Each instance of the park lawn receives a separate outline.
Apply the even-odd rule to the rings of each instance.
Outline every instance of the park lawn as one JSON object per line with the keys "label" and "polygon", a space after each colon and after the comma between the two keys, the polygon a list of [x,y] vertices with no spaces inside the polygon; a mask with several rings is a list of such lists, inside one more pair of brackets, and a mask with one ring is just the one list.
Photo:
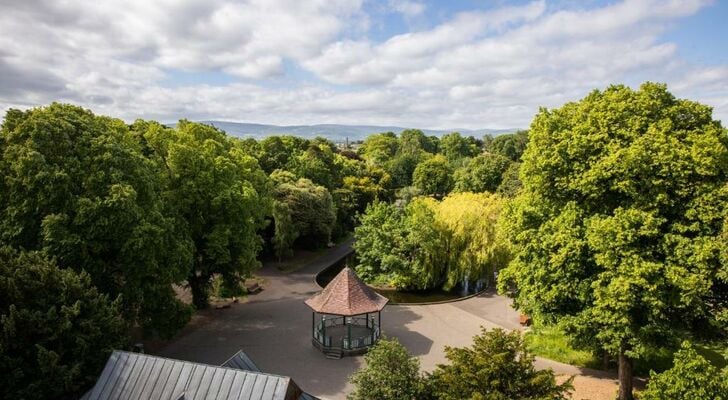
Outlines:
{"label": "park lawn", "polygon": [[601,364],[599,359],[589,351],[574,349],[569,343],[569,341],[565,334],[556,326],[535,326],[525,334],[525,340],[530,351],[534,354],[541,357],[580,367],[599,368]]}
{"label": "park lawn", "polygon": [[[568,338],[563,331],[556,326],[535,326],[524,335],[528,348],[534,355],[580,367],[602,369],[602,363],[599,357],[589,351],[576,349],[571,345]],[[672,356],[676,349],[661,348],[650,351],[644,359],[636,360],[634,364],[634,373],[638,376],[649,376],[650,370],[661,372],[672,367]],[[697,341],[693,343],[698,353],[719,369],[728,365],[728,344],[720,341]]]}

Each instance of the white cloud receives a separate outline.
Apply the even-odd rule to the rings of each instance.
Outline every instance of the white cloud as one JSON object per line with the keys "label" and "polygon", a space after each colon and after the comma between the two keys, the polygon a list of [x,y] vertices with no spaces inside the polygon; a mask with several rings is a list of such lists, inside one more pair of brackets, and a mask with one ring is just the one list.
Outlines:
{"label": "white cloud", "polygon": [[396,12],[403,14],[405,17],[410,18],[416,17],[424,13],[426,7],[423,3],[415,1],[407,0],[390,0],[389,3],[390,8]]}
{"label": "white cloud", "polygon": [[[0,107],[25,107],[57,100],[74,102],[103,113],[130,119],[141,117],[169,121],[177,118],[242,120],[287,124],[312,123],[367,123],[439,128],[526,127],[539,106],[557,106],[608,84],[646,79],[668,82],[675,93],[714,105],[716,116],[728,120],[728,66],[700,66],[681,59],[676,45],[662,40],[662,35],[677,19],[693,14],[708,3],[700,0],[631,0],[591,9],[550,11],[545,1],[458,14],[428,29],[396,35],[377,42],[364,35],[370,22],[360,0],[314,1],[280,0],[94,1],[15,0],[0,12]],[[234,83],[169,85],[169,71],[221,71],[241,78]],[[430,10],[417,1],[392,1],[385,4],[407,18],[425,18]],[[285,75],[292,66],[309,72],[303,78]]]}

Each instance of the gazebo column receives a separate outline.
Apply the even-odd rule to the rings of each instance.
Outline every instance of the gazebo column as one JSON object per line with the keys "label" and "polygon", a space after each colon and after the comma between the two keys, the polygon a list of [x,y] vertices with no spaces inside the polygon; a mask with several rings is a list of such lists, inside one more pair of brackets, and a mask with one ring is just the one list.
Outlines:
{"label": "gazebo column", "polygon": [[348,347],[350,350],[352,346],[351,339],[351,326],[349,322],[347,321],[347,317],[344,317],[345,322],[347,327],[347,339]]}

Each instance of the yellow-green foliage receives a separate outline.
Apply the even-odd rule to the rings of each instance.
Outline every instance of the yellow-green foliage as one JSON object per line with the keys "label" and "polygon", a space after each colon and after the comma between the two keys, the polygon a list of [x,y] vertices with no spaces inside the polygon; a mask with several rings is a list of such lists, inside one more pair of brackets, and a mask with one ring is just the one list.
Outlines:
{"label": "yellow-green foliage", "polygon": [[506,264],[509,258],[507,246],[498,236],[498,217],[504,205],[504,200],[497,195],[486,193],[456,193],[444,198],[442,202],[434,204],[436,211],[436,220],[443,230],[446,238],[449,258],[448,263],[447,286],[451,286],[463,279],[470,278],[491,277],[494,270]]}
{"label": "yellow-green foliage", "polygon": [[385,280],[396,287],[423,289],[443,285],[448,288],[465,279],[474,280],[491,277],[494,270],[508,262],[509,256],[508,246],[498,233],[498,217],[506,201],[498,195],[484,193],[457,193],[449,196],[439,202],[429,197],[417,197],[404,207],[379,203],[368,208],[355,232],[356,240],[355,246],[360,263],[356,271],[369,282]]}

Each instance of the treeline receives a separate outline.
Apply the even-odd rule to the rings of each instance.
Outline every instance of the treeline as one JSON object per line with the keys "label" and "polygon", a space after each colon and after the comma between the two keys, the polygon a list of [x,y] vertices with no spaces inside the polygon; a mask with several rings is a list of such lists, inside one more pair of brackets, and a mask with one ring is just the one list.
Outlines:
{"label": "treeline", "polygon": [[[352,231],[368,204],[390,202],[402,193],[425,190],[406,189],[431,160],[447,159],[447,168],[463,167],[485,148],[486,142],[453,134],[441,139],[425,137],[419,130],[406,131],[399,137],[391,133],[376,135],[358,150],[340,149],[325,138],[308,140],[290,136],[273,136],[260,141],[234,138],[211,126],[181,120],[174,128],[143,119],[130,124],[70,105],[56,104],[24,111],[8,110],[0,131],[0,243],[3,273],[0,283],[0,310],[3,322],[0,370],[12,383],[2,387],[1,397],[39,398],[73,396],[92,381],[111,349],[125,347],[130,331],[138,329],[146,335],[169,337],[186,324],[194,309],[179,300],[172,286],[189,285],[194,307],[206,307],[213,277],[219,278],[228,293],[235,293],[265,257],[288,257],[296,247],[309,248],[322,247]],[[496,137],[492,147],[505,154],[518,147]],[[377,155],[375,143],[382,138],[393,147],[388,155]],[[46,385],[43,376],[56,375],[59,384]]]}

